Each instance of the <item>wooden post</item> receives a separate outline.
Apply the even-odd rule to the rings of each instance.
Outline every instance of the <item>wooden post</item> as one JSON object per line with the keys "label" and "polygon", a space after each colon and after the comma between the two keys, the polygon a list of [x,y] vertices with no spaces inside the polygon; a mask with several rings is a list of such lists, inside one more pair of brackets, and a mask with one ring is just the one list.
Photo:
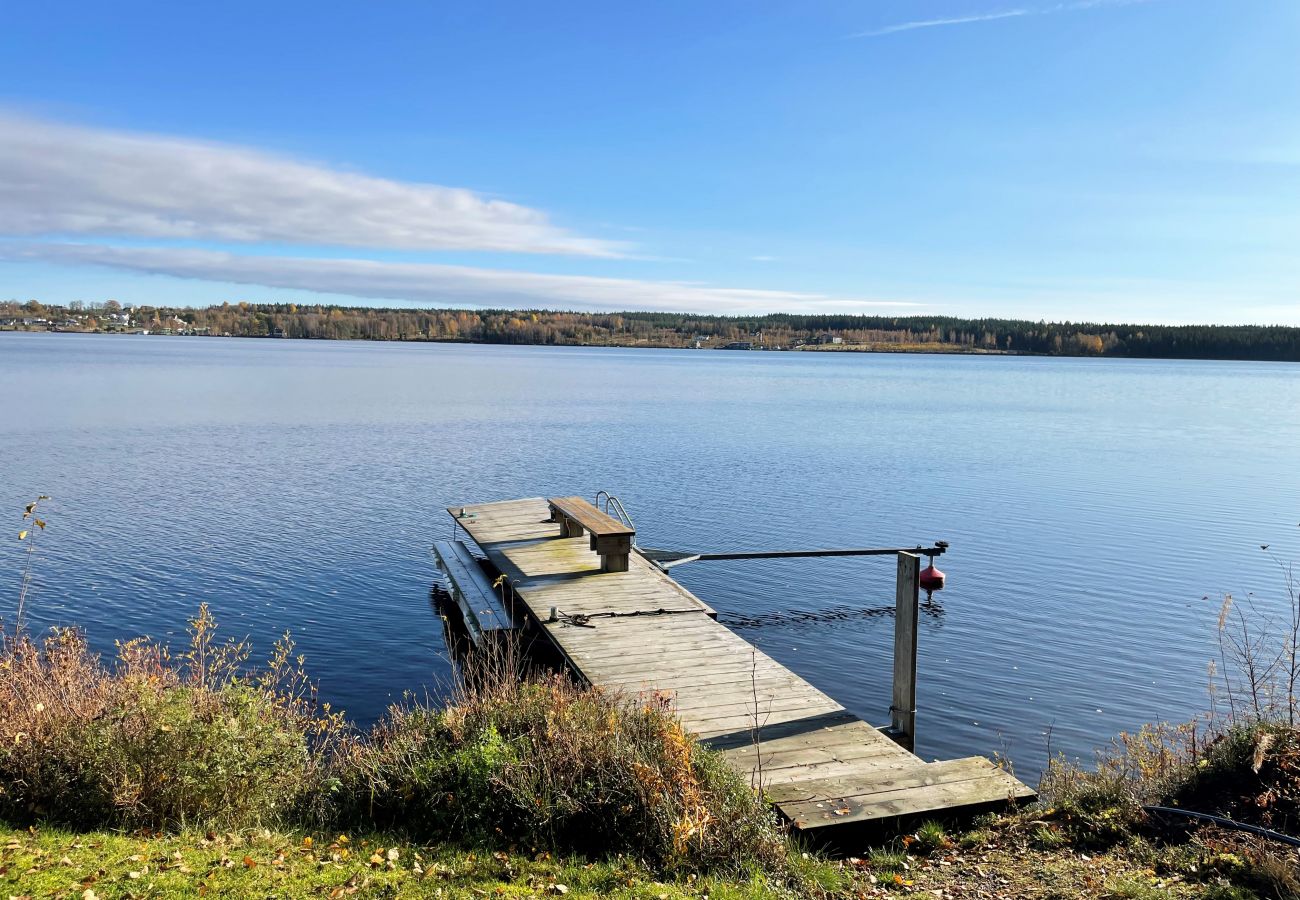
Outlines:
{"label": "wooden post", "polygon": [[919,616],[919,555],[900,551],[897,555],[896,605],[892,704],[891,709],[891,729],[895,740],[907,750],[914,750],[915,742],[917,647]]}

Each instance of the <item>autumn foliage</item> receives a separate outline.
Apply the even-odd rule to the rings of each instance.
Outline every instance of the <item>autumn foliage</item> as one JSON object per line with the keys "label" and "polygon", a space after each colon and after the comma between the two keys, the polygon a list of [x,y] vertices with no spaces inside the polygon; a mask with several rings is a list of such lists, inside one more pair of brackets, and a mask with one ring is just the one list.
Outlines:
{"label": "autumn foliage", "polygon": [[88,648],[81,632],[60,629],[39,644],[23,632],[8,641],[0,665],[0,813],[12,820],[48,820],[81,827],[113,825],[163,828],[202,823],[232,825],[281,820],[311,806],[325,763],[323,753],[342,732],[342,720],[316,708],[304,674],[291,663],[292,645],[281,642],[267,668],[249,674],[245,645],[213,643],[214,623],[205,606],[191,624],[191,647],[178,660],[164,647],[140,640],[119,644],[117,658],[107,665]]}
{"label": "autumn foliage", "polygon": [[467,675],[451,705],[437,710],[417,705],[396,706],[342,768],[353,782],[342,793],[362,805],[347,812],[344,822],[413,828],[432,836],[471,835],[581,851],[621,852],[647,859],[663,869],[738,869],[754,863],[776,864],[784,855],[784,843],[765,804],[718,756],[698,745],[658,703],[634,702],[596,690],[580,688],[561,674],[519,679],[512,666],[479,661]]}
{"label": "autumn foliage", "polygon": [[441,708],[407,702],[394,707],[373,732],[361,733],[320,703],[286,638],[265,666],[251,667],[246,644],[214,640],[215,623],[205,606],[191,623],[190,647],[180,656],[144,639],[122,643],[112,661],[104,662],[75,630],[56,631],[39,643],[22,633],[7,640],[0,662],[0,817],[11,822],[48,822],[74,828],[234,828],[252,826],[400,831],[416,839],[514,844],[633,855],[662,870],[736,870],[780,866],[787,845],[765,805],[724,762],[695,743],[664,709],[577,687],[561,675],[523,678],[503,661],[470,666],[453,701]]}

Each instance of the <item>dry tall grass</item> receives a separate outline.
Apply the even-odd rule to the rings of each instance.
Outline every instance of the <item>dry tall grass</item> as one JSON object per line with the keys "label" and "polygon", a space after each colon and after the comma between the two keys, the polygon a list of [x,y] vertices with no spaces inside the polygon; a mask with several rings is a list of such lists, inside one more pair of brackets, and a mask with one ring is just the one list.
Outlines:
{"label": "dry tall grass", "polygon": [[205,606],[191,624],[190,646],[177,658],[163,646],[139,639],[119,645],[115,659],[102,661],[76,630],[57,631],[39,645],[23,633],[7,641],[0,656],[0,817],[12,821],[58,823],[76,828],[276,825],[401,830],[415,839],[524,845],[592,853],[627,853],[663,871],[786,871],[787,844],[765,804],[721,758],[697,745],[665,708],[579,687],[561,674],[524,674],[516,647],[476,656],[463,670],[451,701],[439,707],[409,702],[396,705],[374,730],[362,735],[320,703],[286,637],[264,667],[251,669],[246,645],[215,640],[215,623]]}
{"label": "dry tall grass", "polygon": [[466,666],[452,701],[442,710],[409,703],[396,706],[366,741],[356,743],[342,771],[348,780],[340,794],[360,804],[344,814],[353,820],[400,827],[428,836],[473,835],[575,850],[630,853],[666,870],[769,868],[783,864],[787,846],[767,806],[721,758],[698,745],[662,707],[584,688],[560,674],[521,676],[515,651],[480,654]]}
{"label": "dry tall grass", "polygon": [[292,819],[313,803],[328,757],[327,749],[345,730],[341,717],[317,708],[313,692],[286,639],[279,643],[268,666],[250,672],[246,645],[215,642],[215,623],[205,605],[190,625],[191,645],[181,659],[173,659],[167,648],[141,639],[119,644],[116,658],[109,664],[90,651],[81,632],[62,629],[39,644],[23,632],[7,640],[0,658],[0,813],[12,820],[48,820],[78,826],[146,826],[160,828],[199,823],[236,825]]}
{"label": "dry tall grass", "polygon": [[[1148,815],[1146,806],[1177,807],[1300,837],[1300,597],[1291,567],[1276,560],[1283,574],[1283,590],[1273,598],[1225,596],[1217,622],[1218,658],[1210,664],[1210,713],[1190,723],[1149,725],[1134,733],[1120,735],[1098,756],[1093,770],[1061,758],[1051,760],[1040,786],[1040,796],[1075,844],[1114,845],[1140,835],[1184,839],[1199,832],[1190,822]],[[1300,873],[1296,873],[1295,854],[1276,844],[1256,840],[1243,843],[1239,856],[1259,874],[1260,884],[1282,896],[1300,896]]]}

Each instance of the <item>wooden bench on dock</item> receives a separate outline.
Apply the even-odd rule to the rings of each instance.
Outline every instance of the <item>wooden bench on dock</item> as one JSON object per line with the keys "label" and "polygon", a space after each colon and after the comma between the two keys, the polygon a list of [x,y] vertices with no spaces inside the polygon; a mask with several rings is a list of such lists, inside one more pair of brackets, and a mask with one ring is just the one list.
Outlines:
{"label": "wooden bench on dock", "polygon": [[634,529],[602,511],[581,497],[573,496],[561,498],[549,498],[548,503],[552,520],[561,523],[561,537],[579,537],[585,532],[590,533],[590,547],[601,557],[601,569],[605,572],[627,572],[635,533]]}
{"label": "wooden bench on dock", "polygon": [[514,618],[478,562],[462,541],[435,541],[432,548],[438,567],[447,578],[450,594],[460,610],[470,639],[477,645],[501,632],[513,630],[516,626]]}

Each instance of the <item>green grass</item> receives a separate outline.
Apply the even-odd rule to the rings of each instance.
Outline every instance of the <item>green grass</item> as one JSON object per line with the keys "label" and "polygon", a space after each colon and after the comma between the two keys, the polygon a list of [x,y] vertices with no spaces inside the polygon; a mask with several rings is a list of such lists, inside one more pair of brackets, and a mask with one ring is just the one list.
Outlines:
{"label": "green grass", "polygon": [[914,839],[909,849],[919,855],[927,856],[947,847],[951,842],[943,827],[939,822],[928,821],[920,825],[913,836]]}
{"label": "green grass", "polygon": [[908,861],[907,855],[902,851],[879,848],[870,851],[867,857],[867,862],[873,871],[884,874],[891,874],[903,871]]}
{"label": "green grass", "polygon": [[[689,876],[659,881],[645,866],[626,858],[590,860],[580,857],[557,858],[546,852],[517,847],[513,852],[415,845],[383,836],[351,836],[262,831],[220,834],[195,832],[150,837],[101,832],[83,834],[55,829],[20,830],[0,828],[0,896],[68,898],[190,898],[201,896],[229,898],[368,897],[570,897],[683,898],[786,898],[794,894],[757,874],[734,879]],[[800,860],[811,881],[833,891],[843,887],[845,879],[832,864]]]}
{"label": "green grass", "polygon": [[1109,882],[1106,887],[1105,896],[1116,898],[1116,900],[1170,900],[1174,895],[1153,881],[1134,877],[1122,877]]}

